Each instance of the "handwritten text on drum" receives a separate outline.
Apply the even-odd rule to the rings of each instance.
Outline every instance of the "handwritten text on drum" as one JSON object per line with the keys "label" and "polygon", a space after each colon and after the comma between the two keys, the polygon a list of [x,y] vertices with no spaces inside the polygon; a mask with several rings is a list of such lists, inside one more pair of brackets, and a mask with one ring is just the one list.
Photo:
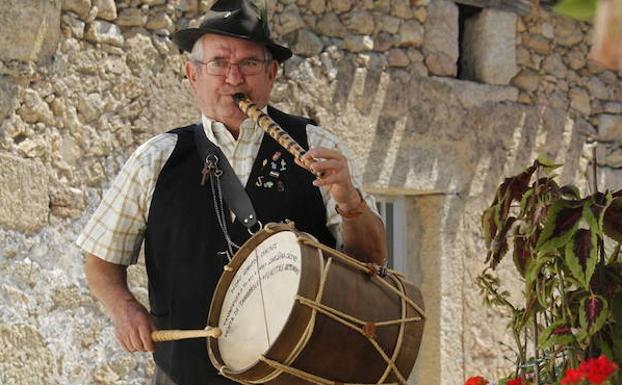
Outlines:
{"label": "handwritten text on drum", "polygon": [[[230,308],[226,309],[226,316],[220,326],[225,338],[231,332],[235,329],[238,314],[252,296],[257,295],[252,301],[261,301],[261,294],[257,290],[260,286],[257,271],[261,277],[262,285],[266,286],[275,275],[284,273],[295,274],[297,277],[300,273],[300,267],[299,256],[294,254],[277,251],[277,244],[273,244],[257,253],[257,255],[251,254],[237,273],[229,288],[229,293],[234,295]],[[259,268],[257,268],[256,258],[259,258]],[[264,301],[270,301],[270,298],[264,298]]]}

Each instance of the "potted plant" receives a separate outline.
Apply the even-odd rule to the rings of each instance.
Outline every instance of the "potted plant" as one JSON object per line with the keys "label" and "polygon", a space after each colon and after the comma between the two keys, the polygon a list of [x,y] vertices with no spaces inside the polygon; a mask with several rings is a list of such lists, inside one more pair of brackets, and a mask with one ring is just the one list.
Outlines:
{"label": "potted plant", "polygon": [[[542,157],[518,175],[505,179],[498,188],[493,202],[482,214],[482,229],[487,250],[486,269],[475,279],[486,303],[491,306],[499,306],[509,310],[510,318],[509,326],[516,345],[516,371],[503,382],[509,385],[528,384],[580,384],[596,377],[586,375],[595,371],[607,376],[604,381],[619,381],[615,373],[622,360],[622,265],[620,247],[622,240],[622,190],[598,192],[582,197],[577,187],[571,185],[559,186],[554,172],[558,166]],[[514,266],[523,283],[524,302],[519,304],[512,303],[495,270],[499,263],[511,251]],[[528,354],[528,344],[533,344],[533,354]],[[473,385],[482,385],[473,380]]]}

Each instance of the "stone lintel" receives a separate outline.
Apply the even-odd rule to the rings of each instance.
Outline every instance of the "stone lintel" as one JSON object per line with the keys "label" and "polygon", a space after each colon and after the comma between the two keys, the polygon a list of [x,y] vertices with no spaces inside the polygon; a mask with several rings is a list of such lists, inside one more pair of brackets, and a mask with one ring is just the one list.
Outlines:
{"label": "stone lintel", "polygon": [[471,108],[481,106],[489,102],[517,102],[519,93],[517,88],[511,86],[483,84],[472,81],[441,77],[433,77],[432,79],[450,87],[450,93],[456,96],[464,108]]}

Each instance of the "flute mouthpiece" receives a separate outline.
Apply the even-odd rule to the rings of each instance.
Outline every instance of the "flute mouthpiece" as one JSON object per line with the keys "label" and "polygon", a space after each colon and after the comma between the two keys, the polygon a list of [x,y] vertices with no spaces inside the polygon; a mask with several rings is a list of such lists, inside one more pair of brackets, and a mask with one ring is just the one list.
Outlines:
{"label": "flute mouthpiece", "polygon": [[237,93],[232,96],[232,97],[236,103],[238,103],[242,100],[246,98],[246,96],[242,93]]}

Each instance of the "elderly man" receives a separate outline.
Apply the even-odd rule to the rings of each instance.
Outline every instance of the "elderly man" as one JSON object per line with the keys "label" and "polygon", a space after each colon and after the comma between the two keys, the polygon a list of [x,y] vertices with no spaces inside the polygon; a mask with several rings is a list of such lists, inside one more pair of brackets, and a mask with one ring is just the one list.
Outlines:
{"label": "elderly man", "polygon": [[[92,293],[102,302],[114,323],[118,340],[127,352],[153,351],[157,367],[155,384],[201,385],[230,383],[218,375],[209,362],[204,340],[190,340],[153,344],[151,332],[158,329],[203,329],[214,288],[226,262],[226,252],[234,242],[244,242],[248,234],[238,221],[218,222],[218,202],[208,184],[200,183],[203,164],[197,152],[194,134],[198,132],[220,147],[246,190],[262,223],[292,220],[300,230],[310,233],[327,245],[340,248],[359,259],[383,265],[386,258],[384,227],[373,207],[373,199],[359,191],[359,173],[350,171],[344,148],[330,132],[316,126],[309,120],[289,115],[267,106],[279,65],[292,55],[291,50],[272,42],[264,14],[254,3],[246,0],[221,0],[214,4],[200,27],[178,31],[174,36],[175,43],[183,50],[191,52],[191,59],[184,68],[191,90],[202,113],[202,124],[179,128],[156,136],[138,148],[123,167],[76,243],[86,252],[85,271]],[[231,97],[237,93],[244,93],[283,127],[303,146],[310,148],[305,157],[313,160],[311,168],[320,178],[297,166],[293,158],[243,114]],[[126,267],[136,261],[143,241],[149,284],[150,312],[127,290]],[[274,173],[268,165],[276,162],[280,172]]]}

